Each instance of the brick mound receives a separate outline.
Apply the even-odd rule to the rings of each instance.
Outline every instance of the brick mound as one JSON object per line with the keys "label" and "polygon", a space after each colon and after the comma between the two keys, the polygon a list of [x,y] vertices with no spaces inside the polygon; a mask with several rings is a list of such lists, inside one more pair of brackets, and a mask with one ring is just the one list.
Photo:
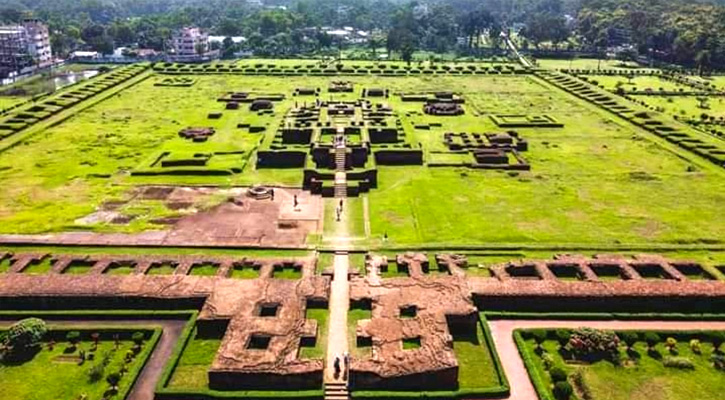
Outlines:
{"label": "brick mound", "polygon": [[179,136],[183,138],[192,140],[194,142],[204,142],[211,136],[215,134],[215,129],[212,127],[188,127],[179,131]]}
{"label": "brick mound", "polygon": [[[209,371],[210,387],[216,389],[273,389],[285,386],[301,389],[317,389],[322,385],[323,359],[298,359],[300,340],[318,336],[316,320],[305,320],[305,309],[310,306],[326,306],[329,296],[329,278],[314,276],[314,258],[286,259],[237,259],[225,257],[169,256],[157,257],[133,256],[95,256],[49,255],[34,253],[13,255],[0,254],[0,259],[11,255],[13,260],[10,271],[0,277],[0,304],[7,307],[24,308],[36,304],[55,305],[60,308],[87,308],[89,301],[97,308],[112,307],[134,308],[140,304],[170,307],[202,308],[198,320],[199,331],[206,335],[213,334],[223,335],[223,340]],[[31,262],[50,256],[54,261],[51,273],[39,275],[24,274],[23,271]],[[233,268],[251,268],[259,271],[259,278],[251,280],[228,279]],[[300,269],[302,278],[296,280],[272,279],[274,271],[282,268]],[[188,276],[194,265],[218,265],[217,276]],[[173,275],[144,275],[152,266],[163,264],[176,266]],[[117,265],[126,265],[134,268],[134,273],[126,276],[103,274],[106,270]],[[74,263],[83,263],[89,270],[84,274],[63,274],[64,270]],[[267,349],[250,349],[250,344],[257,337],[270,338]],[[275,315],[264,316],[261,310],[271,305],[276,307]]]}
{"label": "brick mound", "polygon": [[[372,303],[372,319],[360,321],[356,331],[356,337],[372,341],[372,357],[360,359],[353,358],[351,365],[351,380],[354,389],[428,390],[457,389],[458,364],[452,347],[453,339],[451,331],[476,329],[477,311],[472,302],[464,276],[455,275],[424,279],[424,272],[428,267],[427,258],[421,254],[406,254],[397,257],[398,265],[408,270],[411,277],[394,279],[356,279],[351,282],[351,303]],[[388,263],[385,258],[371,258],[367,263],[369,268],[374,270]],[[403,339],[419,339],[420,348],[403,350]],[[410,318],[401,318],[401,312],[407,313]]]}
{"label": "brick mound", "polygon": [[425,114],[439,116],[457,116],[465,114],[465,112],[463,108],[460,104],[451,102],[432,102],[424,105],[423,110]]}
{"label": "brick mound", "polygon": [[561,255],[552,260],[530,261],[500,264],[491,268],[494,278],[468,278],[472,293],[478,304],[489,309],[524,309],[528,311],[543,310],[575,310],[590,311],[604,308],[608,311],[616,310],[626,312],[642,309],[651,311],[686,312],[714,312],[723,305],[725,297],[725,284],[717,280],[700,264],[695,262],[669,260],[658,255],[638,255],[632,258],[618,255],[598,255],[593,258],[577,255]]}

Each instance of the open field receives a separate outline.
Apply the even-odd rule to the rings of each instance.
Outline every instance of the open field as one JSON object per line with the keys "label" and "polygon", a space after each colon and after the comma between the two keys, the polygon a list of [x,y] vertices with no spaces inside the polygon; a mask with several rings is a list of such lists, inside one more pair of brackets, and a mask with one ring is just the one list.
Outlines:
{"label": "open field", "polygon": [[[442,138],[444,132],[480,132],[501,131],[487,116],[493,114],[550,114],[564,124],[564,128],[521,128],[516,130],[531,144],[523,156],[532,166],[531,172],[508,173],[457,168],[430,168],[425,166],[379,167],[379,187],[368,194],[372,239],[377,242],[387,231],[392,245],[503,243],[681,243],[718,242],[725,224],[714,206],[722,203],[722,173],[667,145],[655,141],[647,134],[531,77],[441,77],[394,78],[352,77],[357,93],[334,95],[340,99],[356,99],[363,87],[385,87],[392,92],[386,102],[399,112],[408,141],[422,144],[427,163],[449,155],[434,153],[445,149]],[[154,76],[28,140],[25,145],[0,153],[0,176],[7,187],[0,205],[2,233],[34,233],[75,229],[134,232],[157,228],[150,220],[179,214],[147,201],[140,209],[128,210],[140,216],[126,225],[75,226],[75,220],[93,212],[102,202],[127,198],[130,185],[151,183],[240,185],[263,184],[301,185],[300,169],[256,169],[254,152],[261,141],[269,140],[285,109],[312,98],[290,96],[295,87],[327,87],[331,77],[290,77],[194,76],[196,83],[190,87],[157,87],[160,77]],[[172,175],[129,176],[128,172],[148,169],[160,153],[191,154],[199,149],[208,152],[241,152],[239,161],[232,161],[242,172],[225,176]],[[395,93],[425,92],[445,89],[462,94],[466,101],[464,117],[436,117],[419,114],[420,104],[403,102]],[[287,94],[273,115],[258,115],[243,108],[228,112],[215,99],[228,90]],[[201,145],[179,137],[177,132],[186,126],[211,126],[217,132]],[[235,126],[241,122],[268,127],[266,132],[250,133]],[[222,118],[210,120],[206,114],[221,110]],[[359,236],[363,230],[358,221],[350,232]],[[211,198],[202,208],[223,200]],[[414,127],[419,124],[430,125],[425,131]],[[360,207],[352,202],[358,216]]]}

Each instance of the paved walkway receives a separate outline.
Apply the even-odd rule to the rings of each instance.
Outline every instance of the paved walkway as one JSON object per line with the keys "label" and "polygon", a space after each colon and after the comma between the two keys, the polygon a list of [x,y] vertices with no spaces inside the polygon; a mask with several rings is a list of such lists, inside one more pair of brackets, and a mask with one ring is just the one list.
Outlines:
{"label": "paved walkway", "polygon": [[496,320],[488,321],[496,348],[501,360],[504,371],[511,385],[510,400],[538,400],[538,397],[528,375],[513,338],[513,331],[517,329],[552,328],[576,328],[584,326],[600,329],[608,329],[612,330],[625,329],[660,330],[725,330],[725,321],[592,321],[560,321],[538,320]]}
{"label": "paved walkway", "polygon": [[349,307],[349,285],[348,281],[349,259],[347,253],[335,254],[334,261],[334,276],[331,285],[330,301],[329,306],[330,311],[328,327],[328,339],[327,356],[325,372],[325,382],[345,382],[344,373],[336,377],[334,373],[334,360],[338,355],[341,359],[341,368],[344,369],[344,364],[342,358],[344,352],[348,351],[347,330],[347,315]]}

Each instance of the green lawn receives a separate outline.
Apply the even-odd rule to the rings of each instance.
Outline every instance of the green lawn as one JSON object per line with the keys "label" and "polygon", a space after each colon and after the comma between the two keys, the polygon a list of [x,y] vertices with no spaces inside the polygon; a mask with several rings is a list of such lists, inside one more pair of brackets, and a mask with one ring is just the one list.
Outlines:
{"label": "green lawn", "polygon": [[166,263],[154,264],[147,270],[147,275],[169,275],[173,274],[177,266],[175,263],[165,262]]}
{"label": "green lawn", "polygon": [[635,76],[629,79],[625,76],[607,75],[589,75],[585,77],[591,82],[595,81],[608,90],[614,90],[618,87],[622,87],[626,91],[631,91],[644,92],[648,91],[657,92],[661,91],[674,92],[681,90],[688,91],[694,90],[691,87],[663,79],[656,76],[646,76],[648,75]]}
{"label": "green lawn", "polygon": [[300,347],[298,358],[302,358],[311,359],[315,358],[324,359],[326,351],[328,328],[329,309],[307,309],[306,311],[306,319],[316,320],[318,324],[318,328],[316,341],[316,345],[313,347]]}
{"label": "green lawn", "polygon": [[47,256],[39,260],[33,260],[23,269],[22,273],[35,274],[44,274],[50,272],[53,266],[54,261],[51,257]]}
{"label": "green lawn", "polygon": [[302,274],[301,269],[288,267],[282,268],[275,268],[273,272],[273,278],[280,279],[296,280],[302,278]]}
{"label": "green lawn", "polygon": [[582,58],[570,59],[572,60],[560,59],[538,59],[537,62],[540,67],[551,69],[595,69],[599,68],[604,69],[610,69],[629,70],[638,66],[634,63],[622,63],[621,61],[604,59],[603,60]]}
{"label": "green lawn", "polygon": [[351,355],[355,357],[369,357],[371,354],[371,347],[361,347],[357,346],[356,333],[356,328],[359,320],[371,319],[371,311],[362,309],[350,309],[348,312],[348,342]]}
{"label": "green lawn", "polygon": [[[78,355],[78,350],[72,353],[66,353],[67,343],[58,343],[51,352],[45,345],[31,360],[18,364],[0,363],[0,382],[2,382],[2,397],[6,399],[23,400],[77,399],[84,394],[90,399],[100,399],[109,387],[104,378],[94,384],[89,381],[88,372],[91,367],[102,359],[104,353],[110,353],[110,362],[105,369],[105,375],[118,371],[124,363],[124,357],[134,344],[129,341],[122,341],[119,348],[115,351],[113,341],[100,341],[98,348],[94,353],[95,361],[88,360],[81,365],[72,360],[66,361],[62,358]],[[127,364],[131,373],[121,378],[120,389],[122,393],[132,384],[134,374],[136,374],[150,351],[150,346],[146,346],[131,364]],[[91,342],[81,342],[78,349],[85,349],[87,355],[90,355]]]}
{"label": "green lawn", "polygon": [[[545,341],[544,346],[545,351],[552,355],[556,365],[562,366],[570,375],[577,370],[581,370],[584,382],[590,388],[593,399],[620,400],[685,400],[694,399],[711,400],[720,399],[725,387],[723,372],[715,369],[709,359],[712,352],[712,344],[702,343],[702,355],[694,354],[690,349],[688,343],[681,340],[677,347],[680,357],[685,357],[692,361],[695,366],[694,370],[682,370],[664,367],[663,362],[648,355],[646,345],[640,341],[635,345],[634,349],[640,357],[636,362],[628,361],[627,354],[624,348],[620,349],[625,361],[624,366],[616,366],[607,361],[600,361],[593,364],[576,365],[572,364],[565,364],[558,351],[559,345],[554,341]],[[533,366],[546,385],[551,385],[549,374],[544,368],[541,357],[536,354],[534,340],[526,340],[525,349],[533,360]],[[668,356],[669,352],[662,343],[655,347],[662,356]]]}
{"label": "green lawn", "polygon": [[29,98],[28,97],[16,96],[0,96],[0,110],[3,110],[24,102],[28,100]]}
{"label": "green lawn", "polygon": [[499,379],[494,366],[494,362],[491,353],[494,349],[489,348],[484,336],[483,330],[479,322],[476,326],[476,332],[469,335],[454,335],[453,340],[453,348],[459,364],[459,370],[458,379],[460,389],[467,389],[493,387],[500,385]]}
{"label": "green lawn", "polygon": [[[703,104],[698,100],[698,96],[649,96],[635,95],[636,99],[642,101],[651,106],[662,109],[667,113],[674,116],[695,118],[699,119],[702,113],[719,117],[725,115],[725,100],[720,96],[710,96],[707,101]],[[707,107],[702,109],[700,105]]]}
{"label": "green lawn", "polygon": [[207,373],[215,357],[221,343],[221,339],[199,337],[194,331],[193,336],[187,344],[172,375],[167,387],[174,389],[183,389],[204,390],[208,389],[208,377]]}
{"label": "green lawn", "polygon": [[214,276],[218,273],[219,269],[219,265],[212,263],[204,263],[202,264],[197,264],[193,265],[190,271],[190,275],[199,276]]}

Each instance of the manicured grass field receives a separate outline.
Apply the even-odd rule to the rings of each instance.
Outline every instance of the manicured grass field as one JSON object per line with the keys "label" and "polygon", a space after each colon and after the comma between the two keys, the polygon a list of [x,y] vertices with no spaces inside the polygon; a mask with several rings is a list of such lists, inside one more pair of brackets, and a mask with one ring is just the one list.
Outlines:
{"label": "manicured grass field", "polygon": [[3,110],[11,107],[26,101],[29,99],[27,97],[15,96],[0,96],[0,110]]}
{"label": "manicured grass field", "polygon": [[476,324],[476,330],[475,334],[467,335],[454,335],[453,340],[453,347],[459,366],[458,380],[460,389],[467,389],[491,387],[498,386],[500,383],[495,369],[491,351],[484,337],[483,330],[480,324]]}
{"label": "manicured grass field", "polygon": [[360,320],[371,319],[371,311],[362,309],[350,309],[348,312],[348,342],[350,353],[353,357],[369,357],[371,354],[371,347],[362,347],[357,345],[356,332],[357,325]]}
{"label": "manicured grass field", "polygon": [[328,330],[329,310],[327,309],[308,309],[306,311],[306,319],[316,320],[318,325],[316,343],[314,347],[300,347],[298,358],[315,359],[313,358],[324,359],[326,351]]}
{"label": "manicured grass field", "polygon": [[199,337],[195,332],[185,348],[177,365],[173,372],[167,387],[177,389],[191,389],[204,390],[208,389],[208,371],[213,361],[219,347],[221,343],[221,339]]}
{"label": "manicured grass field", "polygon": [[[590,389],[593,399],[622,400],[679,400],[694,399],[713,400],[721,398],[725,385],[722,372],[715,369],[709,360],[712,353],[712,344],[702,342],[702,354],[696,354],[691,351],[687,343],[678,343],[678,357],[685,357],[692,361],[695,366],[694,370],[684,370],[664,367],[662,361],[649,355],[645,343],[639,342],[633,347],[637,358],[629,360],[624,346],[621,351],[624,362],[623,366],[616,366],[608,361],[599,361],[592,364],[577,365],[564,363],[558,351],[559,345],[554,341],[546,341],[543,346],[547,353],[553,356],[555,365],[562,366],[570,375],[579,369],[582,374],[582,379]],[[536,371],[546,385],[551,385],[551,379],[535,349],[536,345],[533,340],[527,340],[525,350],[531,357]],[[655,347],[661,358],[670,354],[662,342]]]}
{"label": "manicured grass field", "polygon": [[607,90],[614,90],[620,86],[626,91],[631,91],[635,90],[639,92],[651,91],[654,92],[663,91],[674,92],[682,90],[686,91],[693,89],[685,85],[665,80],[655,76],[635,76],[630,79],[624,76],[591,75],[587,77],[590,82],[596,81]]}
{"label": "manicured grass field", "polygon": [[[133,347],[133,343],[129,341],[121,341],[118,349],[114,350],[114,341],[100,341],[97,349],[94,353],[95,361],[87,360],[80,366],[74,359],[78,358],[78,350],[66,353],[67,343],[58,343],[51,352],[44,343],[43,348],[29,360],[18,364],[12,363],[0,363],[0,382],[2,382],[2,398],[20,400],[77,399],[85,394],[90,399],[100,399],[109,387],[105,379],[105,375],[116,372],[125,364],[131,372],[123,377],[120,382],[120,392],[125,391],[133,381],[133,374],[137,373],[142,361],[150,351],[150,346],[145,346],[141,353],[129,365],[124,363],[124,355]],[[110,353],[110,363],[106,366],[104,377],[99,381],[93,383],[89,381],[88,371],[96,363],[100,361],[105,353]],[[92,343],[83,341],[79,344],[78,349],[85,349],[87,356]]]}
{"label": "manicured grass field", "polygon": [[574,59],[541,59],[537,60],[539,66],[543,68],[554,69],[614,69],[627,70],[637,68],[636,63],[624,63],[620,61],[604,59],[600,60],[596,59],[580,58]]}
{"label": "manicured grass field", "polygon": [[[701,114],[713,115],[717,117],[725,115],[725,100],[720,96],[710,96],[704,105],[698,100],[698,96],[633,96],[638,100],[642,100],[647,104],[654,107],[661,107],[668,114],[683,117],[699,118]],[[707,108],[700,108],[701,103]]]}
{"label": "manicured grass field", "polygon": [[[379,187],[368,194],[371,240],[365,239],[362,200],[347,200],[346,208],[353,212],[344,227],[355,240],[354,245],[402,246],[428,244],[464,245],[490,243],[573,243],[593,244],[644,243],[719,243],[725,235],[725,216],[717,211],[725,192],[722,170],[563,92],[529,76],[471,76],[351,77],[356,93],[335,95],[338,99],[357,100],[363,87],[389,88],[392,96],[383,100],[399,112],[408,143],[422,143],[426,163],[451,157],[430,152],[447,150],[442,135],[447,132],[501,132],[488,116],[493,114],[550,115],[564,124],[563,128],[521,128],[516,130],[529,142],[529,150],[522,155],[533,166],[530,172],[509,173],[448,167],[379,167]],[[161,228],[151,220],[176,214],[160,202],[128,205],[123,211],[137,216],[129,225],[99,224],[79,227],[74,221],[91,213],[105,201],[127,198],[130,185],[151,183],[232,185],[265,184],[302,185],[301,169],[255,169],[255,150],[261,141],[271,141],[283,112],[304,98],[290,96],[296,87],[319,87],[325,90],[333,77],[195,76],[196,84],[187,88],[153,86],[162,76],[154,76],[29,139],[26,144],[0,153],[0,177],[6,189],[0,201],[0,233],[37,233],[80,229],[107,232],[135,232]],[[243,151],[242,172],[229,176],[131,176],[126,172],[148,169],[162,152],[186,155],[199,151],[212,152]],[[397,93],[451,90],[464,96],[466,115],[459,117],[423,116],[421,103],[402,102]],[[232,112],[215,100],[229,90],[286,94],[287,98],[275,106],[275,115],[258,115],[243,107]],[[193,143],[178,136],[178,130],[190,126],[212,126],[217,131],[206,143]],[[343,225],[334,221],[334,204],[326,209],[322,245],[333,243]],[[241,122],[268,127],[265,133],[250,133],[236,126]],[[222,111],[221,119],[206,119],[210,111]],[[415,129],[415,125],[432,125],[428,130]],[[207,199],[204,206],[213,206],[215,199]],[[381,243],[386,232],[390,240]]]}

